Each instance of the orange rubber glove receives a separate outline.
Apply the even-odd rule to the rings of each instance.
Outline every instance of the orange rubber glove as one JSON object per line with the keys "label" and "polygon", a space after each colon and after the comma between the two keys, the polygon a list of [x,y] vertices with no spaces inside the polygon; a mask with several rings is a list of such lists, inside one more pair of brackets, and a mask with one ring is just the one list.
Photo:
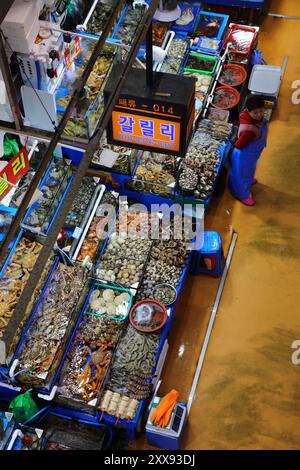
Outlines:
{"label": "orange rubber glove", "polygon": [[179,392],[174,389],[164,396],[159,404],[154,410],[151,416],[151,422],[159,427],[166,427],[170,420],[172,412],[174,407],[178,401],[179,397]]}

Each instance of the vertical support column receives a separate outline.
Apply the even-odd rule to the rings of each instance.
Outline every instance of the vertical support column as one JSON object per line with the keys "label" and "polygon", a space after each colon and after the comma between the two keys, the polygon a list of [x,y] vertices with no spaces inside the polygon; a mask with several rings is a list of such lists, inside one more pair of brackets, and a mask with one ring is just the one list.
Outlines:
{"label": "vertical support column", "polygon": [[15,124],[16,130],[22,130],[22,119],[18,101],[10,69],[9,64],[5,50],[5,45],[2,33],[0,31],[0,67],[4,81],[11,109]]}
{"label": "vertical support column", "polygon": [[146,38],[146,79],[147,85],[148,87],[152,87],[153,83],[153,55],[152,42],[153,44],[152,37],[152,20],[151,23],[147,31]]}

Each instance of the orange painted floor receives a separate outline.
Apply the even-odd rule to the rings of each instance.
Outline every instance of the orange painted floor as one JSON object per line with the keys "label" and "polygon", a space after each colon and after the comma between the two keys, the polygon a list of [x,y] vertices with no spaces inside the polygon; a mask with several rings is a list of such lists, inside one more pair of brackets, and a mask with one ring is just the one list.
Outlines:
{"label": "orange painted floor", "polygon": [[[226,252],[229,245],[232,227],[239,234],[238,240],[218,312],[185,434],[183,449],[300,449],[300,368],[291,363],[292,342],[300,338],[299,294],[300,290],[300,212],[300,106],[292,103],[292,83],[300,78],[300,21],[266,18],[262,28],[259,47],[269,64],[281,66],[285,55],[290,56],[281,91],[279,106],[272,119],[267,147],[260,162],[257,174],[259,182],[253,193],[258,205],[254,208],[247,208],[234,200],[227,190],[215,199],[206,217],[206,229],[218,230],[222,235]],[[210,314],[218,286],[218,280],[202,276],[188,279],[175,318],[169,339],[170,347],[163,375],[163,385],[159,391],[164,394],[174,387],[179,391],[181,400],[187,400]],[[283,14],[300,16],[300,3],[293,0],[273,0],[270,11]],[[150,449],[142,435],[132,448]]]}

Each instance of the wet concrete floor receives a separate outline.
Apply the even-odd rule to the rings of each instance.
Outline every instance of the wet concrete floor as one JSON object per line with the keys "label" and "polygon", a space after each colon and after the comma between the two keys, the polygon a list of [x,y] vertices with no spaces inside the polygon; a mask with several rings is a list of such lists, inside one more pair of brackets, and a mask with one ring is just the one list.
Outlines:
{"label": "wet concrete floor", "polygon": [[[259,47],[269,64],[281,66],[285,55],[290,57],[282,85],[278,109],[274,113],[270,127],[267,147],[260,161],[257,173],[259,183],[252,191],[257,203],[256,208],[248,208],[235,201],[227,190],[216,198],[206,216],[205,229],[219,231],[223,238],[225,253],[228,249],[232,230],[238,232],[238,239],[190,415],[183,443],[183,449],[298,449],[300,445],[300,367],[292,364],[292,342],[300,338],[300,318],[299,309],[300,275],[300,105],[292,104],[293,82],[300,79],[300,21],[269,18],[265,20],[261,30]],[[205,276],[193,277],[189,276],[177,310],[169,339],[170,347],[165,365],[160,393],[165,394],[172,388],[178,389],[182,402],[187,400],[219,281]],[[270,12],[300,16],[300,3],[293,0],[272,0]],[[145,437],[141,436],[132,448],[149,449]]]}

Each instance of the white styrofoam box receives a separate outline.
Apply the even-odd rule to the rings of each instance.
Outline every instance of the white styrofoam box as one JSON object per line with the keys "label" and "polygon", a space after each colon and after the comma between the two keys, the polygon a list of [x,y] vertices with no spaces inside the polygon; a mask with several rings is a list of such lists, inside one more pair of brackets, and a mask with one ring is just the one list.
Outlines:
{"label": "white styrofoam box", "polygon": [[9,11],[3,21],[1,27],[3,31],[5,36],[17,38],[25,38],[32,29],[32,25],[38,20],[39,14],[42,8],[42,4],[41,0],[32,0],[28,1],[20,0],[15,0]]}
{"label": "white styrofoam box", "polygon": [[13,122],[13,118],[8,97],[6,92],[4,80],[0,79],[0,119],[7,122]]}
{"label": "white styrofoam box", "polygon": [[35,40],[38,34],[40,27],[39,22],[37,19],[33,24],[31,30],[27,33],[26,37],[21,38],[17,37],[10,36],[8,39],[10,46],[14,52],[24,53],[25,54],[29,54],[33,48]]}
{"label": "white styrofoam box", "polygon": [[[57,125],[56,103],[54,94],[49,93],[45,91],[38,90],[34,90],[29,86],[22,85],[21,90],[21,95],[23,103],[26,122],[23,124],[39,129],[46,130],[52,132],[55,130],[45,110],[41,104],[40,99],[50,115],[52,121]],[[39,97],[38,99],[37,94]]]}

